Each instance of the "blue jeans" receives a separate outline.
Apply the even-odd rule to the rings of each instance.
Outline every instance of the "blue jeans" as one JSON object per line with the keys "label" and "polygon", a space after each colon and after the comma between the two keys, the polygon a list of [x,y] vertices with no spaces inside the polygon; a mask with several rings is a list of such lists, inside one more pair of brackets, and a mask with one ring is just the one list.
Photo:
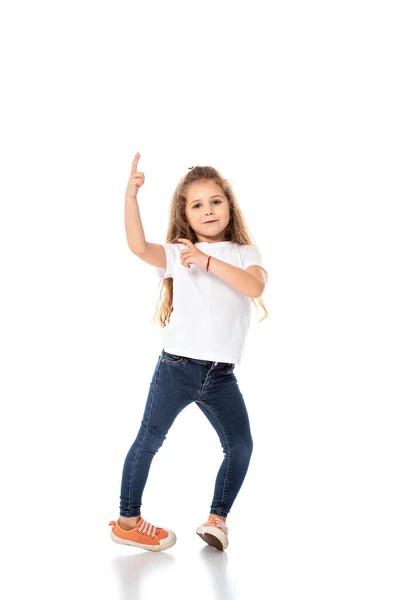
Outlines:
{"label": "blue jeans", "polygon": [[152,378],[142,421],[136,438],[127,454],[124,464],[121,487],[120,506],[120,516],[135,517],[141,514],[142,495],[148,476],[152,460],[166,438],[167,433],[177,416],[185,407],[194,402],[205,415],[218,434],[224,453],[224,458],[217,474],[210,512],[226,518],[245,478],[253,448],[253,444],[247,410],[234,373],[235,364],[196,359],[170,354],[162,349]]}

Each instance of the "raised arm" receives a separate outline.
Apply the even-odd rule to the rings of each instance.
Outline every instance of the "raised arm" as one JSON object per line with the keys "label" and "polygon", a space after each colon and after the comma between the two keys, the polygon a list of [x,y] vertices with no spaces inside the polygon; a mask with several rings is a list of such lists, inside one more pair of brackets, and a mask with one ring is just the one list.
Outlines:
{"label": "raised arm", "polygon": [[132,165],[131,173],[128,182],[125,194],[125,227],[127,242],[130,250],[136,254],[143,252],[146,246],[146,241],[141,219],[138,204],[137,197],[138,189],[143,185],[145,178],[143,172],[138,172],[137,167],[140,154],[136,152]]}
{"label": "raised arm", "polygon": [[150,265],[162,268],[166,268],[166,258],[165,251],[162,245],[150,243],[146,241],[141,219],[138,203],[137,196],[138,191],[143,184],[145,179],[143,172],[138,172],[137,167],[140,154],[136,153],[133,162],[130,176],[125,193],[125,229],[128,246],[133,253]]}

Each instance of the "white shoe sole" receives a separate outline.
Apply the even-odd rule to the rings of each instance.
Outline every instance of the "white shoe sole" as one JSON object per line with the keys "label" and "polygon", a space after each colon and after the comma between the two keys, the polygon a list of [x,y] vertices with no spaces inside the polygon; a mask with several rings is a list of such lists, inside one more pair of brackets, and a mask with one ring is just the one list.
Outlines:
{"label": "white shoe sole", "polygon": [[167,538],[160,540],[160,544],[156,545],[148,545],[139,543],[126,539],[118,537],[114,534],[112,528],[110,531],[110,536],[112,540],[116,543],[124,545],[128,545],[137,547],[141,549],[148,550],[153,552],[157,552],[165,550],[175,545],[177,539],[175,533],[167,528],[162,528],[169,533]]}
{"label": "white shoe sole", "polygon": [[216,527],[210,526],[205,526],[201,525],[196,529],[196,533],[208,544],[222,551],[226,549],[229,543],[228,538],[224,532],[220,529]]}

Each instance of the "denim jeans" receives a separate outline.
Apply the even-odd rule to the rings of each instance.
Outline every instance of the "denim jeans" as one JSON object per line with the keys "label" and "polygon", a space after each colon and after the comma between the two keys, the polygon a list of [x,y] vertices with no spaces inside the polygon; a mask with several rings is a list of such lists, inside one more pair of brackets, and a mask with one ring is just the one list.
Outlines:
{"label": "denim jeans", "polygon": [[135,517],[141,514],[142,495],[148,476],[152,460],[166,438],[167,433],[176,418],[185,407],[194,402],[205,415],[217,433],[223,449],[224,458],[217,474],[210,512],[226,518],[246,476],[253,448],[253,444],[247,410],[234,373],[235,364],[189,358],[168,353],[162,348],[152,378],[142,421],[136,438],[127,454],[124,464],[122,477],[120,503],[120,516]]}

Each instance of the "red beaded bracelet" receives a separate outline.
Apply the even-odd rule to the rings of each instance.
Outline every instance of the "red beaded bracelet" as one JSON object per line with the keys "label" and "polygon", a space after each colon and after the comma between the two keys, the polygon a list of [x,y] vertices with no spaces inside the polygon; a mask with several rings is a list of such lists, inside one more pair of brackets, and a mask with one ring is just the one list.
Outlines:
{"label": "red beaded bracelet", "polygon": [[208,258],[206,269],[207,272],[209,269],[209,265],[211,257],[210,255]]}

